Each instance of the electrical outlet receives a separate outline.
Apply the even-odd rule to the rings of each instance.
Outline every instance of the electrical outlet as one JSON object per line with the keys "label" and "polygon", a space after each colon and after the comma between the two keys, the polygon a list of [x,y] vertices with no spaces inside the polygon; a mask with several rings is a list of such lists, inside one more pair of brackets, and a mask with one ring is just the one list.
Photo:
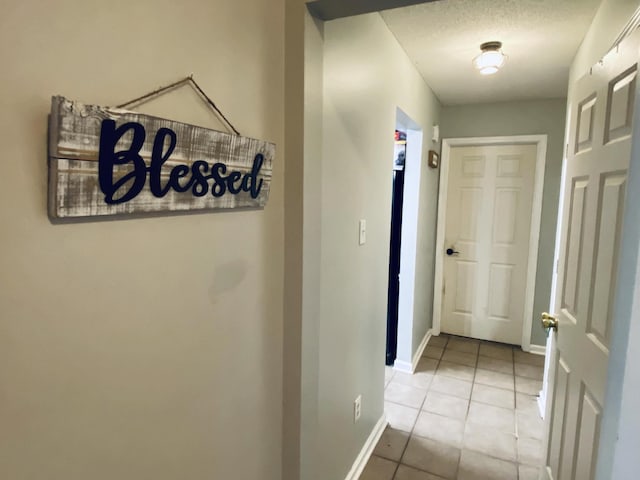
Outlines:
{"label": "electrical outlet", "polygon": [[354,419],[354,423],[358,422],[359,419],[361,415],[361,399],[362,401],[361,395],[358,395],[354,401],[353,409]]}

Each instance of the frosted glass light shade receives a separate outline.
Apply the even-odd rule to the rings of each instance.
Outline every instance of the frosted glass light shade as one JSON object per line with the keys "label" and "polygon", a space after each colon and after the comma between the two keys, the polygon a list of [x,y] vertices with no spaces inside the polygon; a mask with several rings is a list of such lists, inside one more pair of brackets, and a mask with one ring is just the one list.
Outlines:
{"label": "frosted glass light shade", "polygon": [[504,63],[506,58],[500,49],[501,45],[499,42],[487,42],[489,43],[481,45],[482,53],[473,59],[473,64],[476,69],[478,69],[481,74],[486,75],[495,74]]}

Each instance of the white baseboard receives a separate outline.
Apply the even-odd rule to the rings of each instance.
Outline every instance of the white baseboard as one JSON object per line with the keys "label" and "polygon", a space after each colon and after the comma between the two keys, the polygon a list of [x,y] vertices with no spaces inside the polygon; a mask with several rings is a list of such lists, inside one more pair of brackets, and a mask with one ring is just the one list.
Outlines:
{"label": "white baseboard", "polygon": [[411,363],[403,361],[396,359],[393,365],[393,369],[400,372],[412,374],[413,372],[413,367]]}
{"label": "white baseboard", "polygon": [[387,421],[384,412],[376,424],[360,452],[354,462],[349,472],[345,478],[345,480],[358,480],[371,456],[379,440],[387,425]]}
{"label": "white baseboard", "polygon": [[428,342],[432,335],[432,331],[430,328],[426,333],[416,351],[413,356],[411,365],[409,362],[399,360],[395,359],[393,368],[398,371],[406,373],[414,373],[426,347]]}
{"label": "white baseboard", "polygon": [[414,355],[412,363],[412,372],[415,372],[417,365],[420,360],[429,341],[432,335],[432,330],[428,329],[423,338]]}
{"label": "white baseboard", "polygon": [[531,344],[530,347],[529,353],[540,355],[544,356],[546,353],[546,347],[542,345],[535,345]]}

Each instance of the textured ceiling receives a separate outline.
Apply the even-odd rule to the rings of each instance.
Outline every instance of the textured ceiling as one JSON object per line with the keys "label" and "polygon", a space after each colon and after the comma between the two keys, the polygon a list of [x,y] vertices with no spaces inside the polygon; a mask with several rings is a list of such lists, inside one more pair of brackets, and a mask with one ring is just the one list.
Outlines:
{"label": "textured ceiling", "polygon": [[357,15],[417,4],[427,1],[438,1],[436,0],[336,0],[316,0],[307,3],[307,6],[313,15],[321,20],[326,21],[349,16]]}
{"label": "textured ceiling", "polygon": [[[394,9],[381,12],[382,17],[426,81],[444,105],[448,105],[544,98],[558,98],[566,96],[569,67],[601,0],[443,0],[435,2]],[[479,44],[494,40],[503,41],[503,52],[509,57],[500,72],[494,75],[482,76],[472,67],[471,60],[480,53]]]}

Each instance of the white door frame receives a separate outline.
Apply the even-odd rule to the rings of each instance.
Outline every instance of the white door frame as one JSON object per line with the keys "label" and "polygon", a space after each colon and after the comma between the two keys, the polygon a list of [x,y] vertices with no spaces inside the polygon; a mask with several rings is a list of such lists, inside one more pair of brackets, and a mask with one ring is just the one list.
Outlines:
{"label": "white door frame", "polygon": [[530,232],[524,312],[522,343],[522,350],[531,351],[531,333],[540,230],[545,166],[547,146],[547,135],[521,135],[515,136],[477,137],[444,139],[442,145],[439,186],[434,286],[433,327],[433,334],[437,335],[440,333],[442,306],[443,266],[445,242],[446,210],[446,202],[448,191],[449,165],[451,148],[465,146],[512,145],[517,144],[535,144],[537,149]]}
{"label": "white door frame", "polygon": [[398,296],[398,314],[396,359],[394,363],[394,369],[408,373],[414,372],[421,357],[423,348],[413,351],[413,335],[415,316],[414,308],[415,302],[415,272],[418,235],[420,187],[421,178],[424,173],[422,169],[427,167],[422,163],[423,140],[423,128],[400,108],[396,106],[396,128],[404,130],[407,135],[407,143],[405,165],[404,198],[402,214],[400,263],[400,278]]}

